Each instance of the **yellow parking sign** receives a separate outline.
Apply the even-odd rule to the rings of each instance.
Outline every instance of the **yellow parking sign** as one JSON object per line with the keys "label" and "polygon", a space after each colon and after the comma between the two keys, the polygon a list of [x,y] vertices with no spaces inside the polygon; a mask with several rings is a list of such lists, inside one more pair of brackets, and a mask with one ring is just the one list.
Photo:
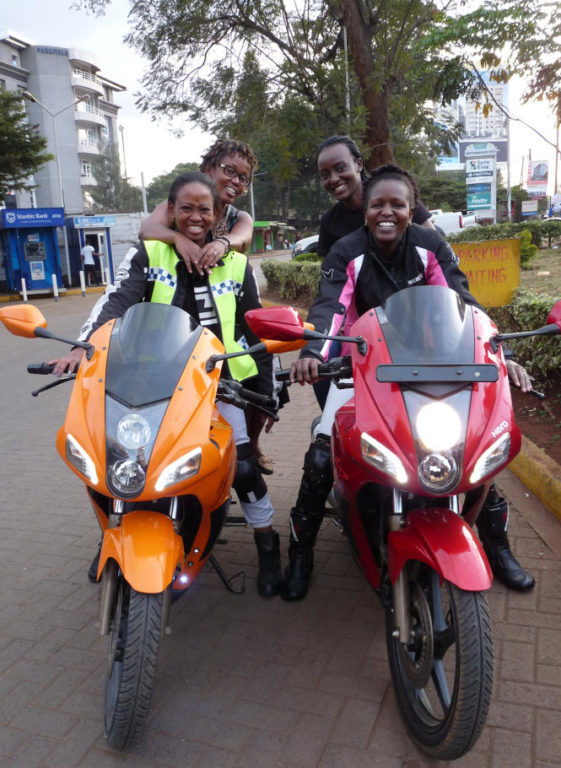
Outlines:
{"label": "yellow parking sign", "polygon": [[505,239],[451,244],[451,246],[459,259],[461,269],[466,275],[469,281],[470,291],[483,307],[500,307],[510,304],[514,292],[520,283],[520,241],[516,239]]}

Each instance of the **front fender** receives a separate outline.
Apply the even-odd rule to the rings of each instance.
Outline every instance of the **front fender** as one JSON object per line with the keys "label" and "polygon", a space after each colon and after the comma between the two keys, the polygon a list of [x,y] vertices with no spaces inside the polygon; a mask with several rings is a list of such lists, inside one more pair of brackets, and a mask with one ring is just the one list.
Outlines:
{"label": "front fender", "polygon": [[486,557],[479,541],[471,529],[460,516],[448,509],[438,508],[421,509],[408,513],[406,526],[402,529],[390,532],[388,536],[388,571],[391,582],[395,583],[407,560],[418,560],[426,563],[448,581],[467,591],[480,591],[489,589],[492,583],[492,573]]}
{"label": "front fender", "polygon": [[109,557],[117,562],[126,580],[136,591],[146,593],[162,593],[171,582],[177,565],[181,562],[184,556],[183,540],[175,533],[172,521],[164,515],[144,510],[136,510],[123,516],[120,526],[105,529],[100,555],[97,579],[99,579]]}

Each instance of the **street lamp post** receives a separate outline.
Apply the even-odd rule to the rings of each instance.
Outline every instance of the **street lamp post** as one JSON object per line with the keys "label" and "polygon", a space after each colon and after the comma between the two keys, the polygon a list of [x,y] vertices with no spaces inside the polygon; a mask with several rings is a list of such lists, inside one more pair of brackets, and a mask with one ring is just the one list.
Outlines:
{"label": "street lamp post", "polygon": [[[58,137],[56,117],[63,112],[81,102],[88,100],[89,96],[85,95],[74,99],[73,102],[54,112],[39,101],[30,91],[24,90],[21,95],[29,101],[35,103],[50,115],[53,121],[55,154],[61,203],[64,212],[65,205],[58,144]],[[69,286],[72,286],[72,282],[66,226],[63,225],[63,229],[65,256]]]}

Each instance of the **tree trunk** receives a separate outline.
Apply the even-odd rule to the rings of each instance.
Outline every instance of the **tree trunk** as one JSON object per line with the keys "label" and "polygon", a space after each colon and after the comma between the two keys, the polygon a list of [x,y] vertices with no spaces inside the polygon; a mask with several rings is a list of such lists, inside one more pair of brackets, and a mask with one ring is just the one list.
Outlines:
{"label": "tree trunk", "polygon": [[343,22],[346,28],[350,53],[353,60],[367,117],[367,126],[364,142],[367,148],[366,155],[366,168],[371,170],[394,159],[390,141],[388,110],[388,92],[386,83],[376,83],[373,74],[375,70],[372,52],[372,30],[362,17],[358,0],[341,0],[343,15]]}

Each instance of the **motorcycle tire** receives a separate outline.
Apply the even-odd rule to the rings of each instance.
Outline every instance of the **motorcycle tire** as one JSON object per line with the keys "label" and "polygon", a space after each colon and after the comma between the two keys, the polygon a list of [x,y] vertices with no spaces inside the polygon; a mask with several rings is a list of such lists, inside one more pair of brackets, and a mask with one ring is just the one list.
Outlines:
{"label": "motorcycle tire", "polygon": [[106,740],[111,747],[120,750],[136,740],[142,731],[149,713],[158,655],[165,593],[147,594],[136,592],[120,575],[109,636],[108,664],[104,695],[104,731]]}
{"label": "motorcycle tire", "polygon": [[402,718],[413,739],[424,753],[441,760],[457,759],[469,751],[477,741],[485,723],[491,699],[493,678],[493,642],[488,604],[484,593],[463,591],[448,581],[440,581],[439,575],[427,566],[417,564],[417,573],[409,585],[409,608],[412,624],[412,641],[405,646],[393,633],[393,614],[389,610],[386,617],[386,633],[388,657],[393,683]]}

